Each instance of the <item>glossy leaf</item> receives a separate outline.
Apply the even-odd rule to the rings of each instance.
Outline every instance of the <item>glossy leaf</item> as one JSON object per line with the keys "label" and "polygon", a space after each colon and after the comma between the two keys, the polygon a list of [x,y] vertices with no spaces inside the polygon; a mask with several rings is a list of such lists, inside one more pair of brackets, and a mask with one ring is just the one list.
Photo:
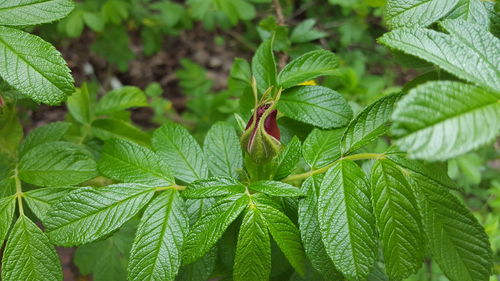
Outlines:
{"label": "glossy leaf", "polygon": [[375,221],[370,200],[370,188],[363,172],[355,163],[347,159],[338,162],[326,173],[320,188],[318,203],[318,218],[323,241],[328,254],[337,268],[348,280],[365,280],[374,265],[377,254],[377,247]]}
{"label": "glossy leaf", "polygon": [[188,132],[184,127],[176,124],[165,124],[154,132],[152,140],[153,147],[159,154],[170,166],[176,178],[189,183],[195,180],[206,178],[208,175],[208,170],[204,155],[199,145],[193,137]]}
{"label": "glossy leaf", "polygon": [[245,192],[245,186],[236,180],[231,178],[223,177],[217,177],[213,178],[205,179],[193,182],[188,185],[186,190],[182,192],[182,196],[186,198],[200,199],[203,198],[223,196]]}
{"label": "glossy leaf", "polygon": [[408,152],[411,157],[432,160],[444,160],[467,152],[493,140],[500,129],[500,105],[500,94],[470,85],[457,82],[439,81],[441,82],[430,82],[416,88],[401,100],[392,117],[394,121],[393,134],[400,138],[395,142],[399,147]]}
{"label": "glossy leaf", "polygon": [[181,263],[181,252],[184,238],[188,231],[189,224],[186,209],[184,202],[176,190],[167,190],[152,201],[146,209],[139,225],[130,255],[128,274],[130,280],[163,280],[174,281]]}
{"label": "glossy leaf", "polygon": [[260,181],[254,182],[249,185],[249,189],[264,193],[272,196],[289,197],[297,197],[304,196],[300,189],[296,187],[286,183],[275,181],[263,180],[265,181]]}
{"label": "glossy leaf", "polygon": [[5,281],[17,281],[21,280],[32,281],[44,280],[51,281],[57,281],[63,279],[59,258],[54,248],[45,234],[39,229],[37,225],[24,215],[21,215],[18,219],[13,228],[3,254],[1,278]]}
{"label": "glossy leaf", "polygon": [[212,175],[217,176],[238,177],[238,170],[241,170],[243,166],[243,160],[241,146],[238,137],[234,128],[228,124],[223,122],[219,122],[214,124],[205,137],[204,146],[204,150],[208,164],[209,163],[208,167]]}
{"label": "glossy leaf", "polygon": [[278,76],[278,85],[284,88],[289,88],[297,85],[303,82],[314,79],[320,76],[333,74],[333,72],[339,65],[337,56],[331,52],[326,50],[316,50],[307,53],[293,60],[284,67]]}
{"label": "glossy leaf", "polygon": [[114,139],[105,143],[101,157],[98,163],[99,171],[104,175],[117,181],[139,183],[158,187],[171,185],[175,183],[168,164],[160,157],[152,151],[146,148],[124,140]]}
{"label": "glossy leaf", "polygon": [[458,1],[459,0],[445,0],[447,1],[439,0],[388,0],[386,6],[384,15],[387,23],[392,29],[407,26],[428,26],[446,15],[454,8]]}
{"label": "glossy leaf", "polygon": [[65,17],[73,10],[74,6],[73,2],[70,0],[46,0],[42,1],[36,0],[12,1],[7,0],[0,4],[0,25],[21,26],[40,24],[55,21]]}
{"label": "glossy leaf", "polygon": [[338,159],[340,156],[340,144],[342,136],[344,132],[344,128],[333,130],[327,130],[314,129],[309,135],[304,142],[303,147],[303,154],[304,158],[307,163],[311,168],[316,169],[327,165]]}
{"label": "glossy leaf", "polygon": [[154,193],[154,189],[138,185],[130,184],[117,184],[99,188],[82,187],[70,193],[66,196],[62,198],[55,204],[51,208],[44,223],[47,229],[49,237],[54,244],[65,246],[75,246],[91,242],[105,235],[110,233],[118,228],[135,215],[149,202]]}
{"label": "glossy leaf", "polygon": [[73,80],[70,71],[61,55],[52,45],[38,37],[14,28],[4,27],[0,26],[0,76],[9,84],[17,90],[33,99],[34,101],[53,105],[58,104],[74,91]]}
{"label": "glossy leaf", "polygon": [[270,38],[262,43],[258,48],[253,56],[251,65],[252,69],[252,75],[256,80],[257,84],[257,88],[260,94],[262,94],[270,87],[276,85],[276,65],[274,56],[273,51],[273,38]]}
{"label": "glossy leaf", "polygon": [[278,110],[284,113],[287,117],[325,129],[345,126],[352,119],[352,111],[344,98],[338,92],[322,86],[298,86],[290,89],[283,93],[278,104]]}

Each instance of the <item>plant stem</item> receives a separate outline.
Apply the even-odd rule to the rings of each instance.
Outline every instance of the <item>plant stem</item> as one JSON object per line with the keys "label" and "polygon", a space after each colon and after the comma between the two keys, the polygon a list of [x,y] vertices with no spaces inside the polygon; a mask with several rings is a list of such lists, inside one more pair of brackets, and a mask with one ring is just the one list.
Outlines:
{"label": "plant stem", "polygon": [[342,157],[335,161],[321,168],[315,170],[311,170],[307,172],[299,174],[291,175],[283,179],[282,181],[286,182],[290,182],[305,179],[309,177],[314,175],[323,173],[333,166],[341,160],[345,159],[349,159],[354,161],[358,160],[375,159],[382,159],[386,156],[384,154],[374,153],[359,153],[361,154],[356,154]]}
{"label": "plant stem", "polygon": [[20,215],[24,215],[24,211],[23,207],[22,198],[24,195],[22,191],[21,180],[20,182],[19,176],[19,172],[17,164],[16,167],[14,171],[14,177],[16,189],[16,193],[15,195],[18,201],[18,203]]}
{"label": "plant stem", "polygon": [[185,190],[186,188],[186,186],[182,186],[174,184],[174,185],[159,187],[156,188],[156,191],[161,191],[171,189],[175,189],[179,191]]}

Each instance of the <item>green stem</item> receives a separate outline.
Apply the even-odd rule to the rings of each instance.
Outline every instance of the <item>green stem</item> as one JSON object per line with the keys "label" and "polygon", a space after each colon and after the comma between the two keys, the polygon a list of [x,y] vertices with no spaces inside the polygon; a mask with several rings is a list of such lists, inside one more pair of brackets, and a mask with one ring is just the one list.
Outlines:
{"label": "green stem", "polygon": [[311,170],[307,172],[299,174],[291,175],[283,179],[282,181],[286,182],[290,182],[300,180],[302,180],[314,175],[323,173],[333,166],[341,160],[345,159],[349,159],[354,161],[358,160],[375,159],[381,159],[385,157],[385,155],[384,154],[374,153],[359,153],[361,154],[356,154],[342,157],[335,161],[321,168],[315,170]]}
{"label": "green stem", "polygon": [[24,215],[24,211],[23,207],[22,198],[24,195],[22,191],[22,187],[21,182],[19,178],[19,172],[18,167],[17,165],[14,171],[14,177],[16,189],[16,193],[15,195],[18,201],[18,203],[20,215]]}
{"label": "green stem", "polygon": [[156,188],[156,191],[161,191],[171,189],[175,189],[179,191],[185,190],[186,188],[186,186],[175,185],[174,183],[174,185],[159,187]]}

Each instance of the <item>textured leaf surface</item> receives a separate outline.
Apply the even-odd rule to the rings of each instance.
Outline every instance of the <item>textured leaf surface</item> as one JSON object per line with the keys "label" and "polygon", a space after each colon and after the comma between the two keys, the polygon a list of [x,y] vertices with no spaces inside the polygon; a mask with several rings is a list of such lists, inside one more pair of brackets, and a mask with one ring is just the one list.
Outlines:
{"label": "textured leaf surface", "polygon": [[286,145],[284,149],[282,149],[276,158],[276,171],[274,177],[275,180],[279,180],[284,178],[292,173],[295,169],[300,160],[301,154],[301,144],[299,139],[295,135],[290,142]]}
{"label": "textured leaf surface", "polygon": [[312,167],[310,168],[316,169],[327,165],[338,159],[340,156],[340,143],[344,130],[343,128],[339,129],[326,131],[324,130],[315,129],[312,131],[304,142],[303,147],[303,154],[305,161]]}
{"label": "textured leaf surface", "polygon": [[300,232],[305,251],[307,256],[311,262],[313,268],[319,272],[323,277],[332,279],[333,280],[341,280],[342,276],[336,269],[332,261],[326,251],[321,236],[318,219],[318,212],[317,210],[319,189],[321,182],[320,176],[312,177],[305,180],[302,185],[302,190],[307,196],[299,201],[298,210],[298,219]]}
{"label": "textured leaf surface", "polygon": [[209,164],[208,166],[212,175],[217,176],[238,177],[238,170],[242,169],[243,164],[243,160],[240,142],[233,127],[226,123],[222,122],[219,122],[214,124],[205,137],[204,146],[204,151]]}
{"label": "textured leaf surface", "polygon": [[37,128],[31,131],[26,137],[22,143],[19,149],[20,156],[26,153],[26,152],[40,144],[48,142],[57,141],[61,139],[69,129],[70,125],[69,123],[59,122],[54,122],[56,123],[51,123]]}
{"label": "textured leaf surface", "polygon": [[81,87],[76,89],[74,93],[67,98],[66,105],[68,110],[72,117],[77,121],[83,124],[90,124],[92,119],[94,118],[93,113],[94,106],[93,106],[95,102],[93,97],[91,97],[89,93],[87,84],[85,82]]}
{"label": "textured leaf surface", "polygon": [[10,197],[1,198],[0,201],[0,244],[3,244],[4,239],[5,239],[8,232],[13,219],[13,214],[14,216],[16,198],[14,196],[10,196]]}
{"label": "textured leaf surface", "polygon": [[142,186],[130,184],[118,184],[100,188],[94,188],[84,187],[70,193],[53,205],[47,216],[45,223],[50,238],[53,243],[64,246],[72,246],[79,245],[93,241],[117,229],[141,210],[149,201],[154,193],[154,189]]}
{"label": "textured leaf surface", "polygon": [[200,199],[202,198],[224,196],[233,194],[242,193],[245,191],[245,186],[236,180],[232,178],[222,177],[215,177],[196,181],[189,184],[186,190],[182,192],[182,196],[186,198]]}
{"label": "textured leaf surface", "polygon": [[58,51],[50,44],[38,37],[16,29],[0,26],[0,75],[3,79],[17,90],[30,97],[37,102],[53,105],[58,104],[74,91],[73,80],[68,67]]}
{"label": "textured leaf surface", "polygon": [[433,258],[450,280],[461,280],[472,281],[489,280],[490,271],[492,264],[492,256],[489,243],[488,238],[483,228],[476,219],[464,205],[455,197],[445,190],[422,177],[417,175],[415,179],[416,188],[420,191],[419,201],[422,212],[424,229],[431,252]]}
{"label": "textured leaf surface", "polygon": [[59,258],[54,248],[45,234],[40,230],[36,224],[22,214],[18,219],[13,228],[4,253],[2,263],[2,272],[1,276],[3,281],[17,281],[21,280],[32,281],[44,280],[51,281],[57,281],[63,279]]}
{"label": "textured leaf surface", "polygon": [[341,143],[342,154],[346,154],[355,151],[379,137],[385,133],[389,129],[388,122],[396,102],[401,96],[401,94],[394,94],[382,98],[371,104],[358,114],[349,124],[343,135]]}
{"label": "textured leaf surface", "polygon": [[274,240],[277,244],[294,269],[302,276],[305,274],[307,260],[301,240],[299,231],[295,224],[282,212],[271,205],[266,204],[266,200],[257,200],[257,207],[261,212],[271,234]]}
{"label": "textured leaf surface", "polygon": [[331,75],[338,66],[339,65],[337,56],[330,51],[322,50],[316,50],[307,53],[293,60],[285,66],[278,76],[278,84],[284,88],[289,88],[297,85],[301,83],[318,77],[324,75]]}
{"label": "textured leaf surface", "polygon": [[252,59],[251,68],[252,66],[252,75],[256,80],[257,84],[257,88],[261,95],[263,93],[270,87],[276,84],[276,65],[274,56],[273,51],[273,38],[272,38],[265,41],[259,46]]}
{"label": "textured leaf surface", "polygon": [[[383,35],[379,40],[383,44],[401,51],[408,54],[416,56],[432,63],[464,80],[500,91],[500,71],[498,67],[500,64],[500,58],[497,53],[489,54],[481,53],[485,48],[489,49],[499,45],[498,39],[484,30],[475,28],[472,24],[468,23],[460,26],[464,35],[471,35],[472,37],[465,39],[428,29],[422,28],[404,28],[392,31]],[[470,40],[477,41],[472,48],[470,44]],[[477,34],[470,34],[477,31]],[[494,57],[492,61],[490,57]]]}
{"label": "textured leaf surface", "polygon": [[332,259],[338,270],[342,272],[348,280],[364,280],[371,271],[376,259],[377,247],[375,221],[370,200],[370,188],[362,170],[351,160],[345,159],[337,163],[326,173],[320,188],[318,204],[318,218],[323,241],[328,254]]}
{"label": "textured leaf surface", "polygon": [[160,157],[152,151],[146,148],[124,140],[114,139],[105,143],[101,157],[98,163],[99,171],[104,175],[115,180],[126,182],[140,183],[155,186],[168,186],[174,184],[174,179],[170,171],[168,164]]}
{"label": "textured leaf surface", "polygon": [[416,272],[421,266],[423,262],[424,249],[421,219],[417,205],[417,200],[410,185],[401,170],[392,162],[388,160],[378,160],[372,168],[371,177],[372,194],[374,210],[379,231],[384,255],[385,269],[391,280],[401,280]]}
{"label": "textured leaf surface", "polygon": [[237,194],[221,199],[216,203],[205,213],[196,222],[192,227],[185,241],[183,252],[183,263],[188,264],[193,262],[207,253],[219,239],[230,224],[237,218],[247,205],[249,201],[249,197],[244,194]]}
{"label": "textured leaf surface", "polygon": [[185,128],[177,124],[165,124],[154,132],[152,140],[153,147],[160,155],[171,167],[175,177],[181,180],[189,183],[195,180],[206,178],[208,175],[208,169],[206,164],[204,155],[199,145],[193,137],[188,132]]}
{"label": "textured leaf surface", "polygon": [[142,107],[148,105],[146,95],[139,88],[132,86],[126,86],[109,92],[101,98],[97,104],[96,109],[96,114],[104,114],[121,111],[133,107]]}
{"label": "textured leaf surface", "polygon": [[284,113],[287,117],[326,129],[341,127],[347,124],[352,119],[352,111],[344,98],[337,92],[328,88],[320,86],[298,86],[290,89],[283,93],[278,104],[278,110]]}
{"label": "textured leaf surface", "polygon": [[446,15],[454,8],[458,1],[459,0],[445,0],[447,1],[439,0],[388,0],[385,11],[385,19],[388,25],[393,29],[405,26],[428,26]]}
{"label": "textured leaf surface", "polygon": [[21,1],[17,0],[11,1],[7,0],[0,4],[0,25],[23,26],[28,25],[32,25],[50,22],[63,18],[69,14],[73,10],[74,6],[72,0],[25,0]]}
{"label": "textured leaf surface", "polygon": [[271,246],[270,239],[266,223],[262,216],[260,210],[254,207],[255,208],[249,208],[244,218],[239,231],[234,267],[234,271],[233,275],[235,281],[264,281],[269,280],[269,276],[271,272]]}
{"label": "textured leaf surface", "polygon": [[448,18],[460,19],[464,20],[468,22],[480,24],[486,29],[488,28],[490,21],[488,15],[489,15],[488,10],[484,1],[480,0],[458,0],[457,4],[453,10],[447,17]]}
{"label": "textured leaf surface", "polygon": [[68,142],[50,142],[39,145],[27,153],[21,158],[19,166],[19,175],[22,180],[35,185],[44,186],[64,186],[77,184],[97,176],[96,165],[90,153],[79,146]]}
{"label": "textured leaf surface", "polygon": [[176,190],[166,190],[151,202],[145,211],[138,228],[131,252],[128,271],[130,280],[174,280],[179,268],[181,264],[181,252],[184,238],[188,231],[189,224],[186,209],[184,202]]}
{"label": "textured leaf surface", "polygon": [[92,122],[92,134],[105,141],[111,139],[116,138],[129,140],[137,143],[144,146],[150,146],[150,135],[140,129],[129,122],[123,120],[111,118],[102,118]]}
{"label": "textured leaf surface", "polygon": [[53,204],[54,204],[61,198],[66,195],[70,192],[75,190],[77,188],[71,187],[62,187],[52,188],[41,188],[32,190],[25,192],[23,198],[26,202],[31,210],[40,220],[44,221],[48,212]]}
{"label": "textured leaf surface", "polygon": [[249,186],[250,189],[270,195],[274,196],[289,197],[298,197],[304,195],[301,190],[296,187],[289,184],[277,181],[270,181],[266,180],[264,181],[252,182]]}
{"label": "textured leaf surface", "polygon": [[432,160],[444,160],[464,153],[493,140],[500,130],[500,94],[470,85],[457,82],[430,82],[416,88],[401,100],[394,112],[392,117],[394,121],[393,133],[399,138],[396,143],[399,147],[408,152],[411,157]]}

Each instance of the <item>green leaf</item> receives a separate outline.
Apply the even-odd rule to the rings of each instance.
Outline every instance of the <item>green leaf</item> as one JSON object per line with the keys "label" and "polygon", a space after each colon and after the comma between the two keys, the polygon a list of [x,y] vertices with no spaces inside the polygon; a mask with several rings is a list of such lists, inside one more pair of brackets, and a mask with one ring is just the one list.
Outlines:
{"label": "green leaf", "polygon": [[488,10],[484,1],[478,0],[458,0],[458,2],[454,9],[447,16],[447,18],[458,19],[462,19],[466,21],[471,23],[475,23],[481,25],[484,29],[488,29],[490,22],[488,15],[489,15]]}
{"label": "green leaf", "polygon": [[439,0],[388,0],[387,3],[384,14],[386,23],[393,29],[405,26],[427,26],[435,22],[449,13],[457,4],[458,0],[445,0],[447,1]]}
{"label": "green leaf", "polygon": [[310,18],[303,21],[297,25],[291,32],[290,37],[291,42],[296,43],[304,43],[327,37],[328,35],[327,33],[314,29],[314,25],[316,24],[316,20]]}
{"label": "green leaf", "polygon": [[444,189],[436,185],[419,175],[414,175],[414,180],[415,188],[419,190],[419,201],[423,219],[423,223],[427,241],[433,258],[450,280],[471,281],[489,280],[489,277],[492,265],[492,255],[487,235],[482,227],[470,212],[459,200]]}
{"label": "green leaf", "polygon": [[34,35],[12,28],[0,26],[0,76],[9,84],[17,90],[33,99],[34,101],[54,105],[58,104],[74,91],[73,80],[70,71],[61,55],[53,46]]}
{"label": "green leaf", "polygon": [[318,129],[314,129],[309,135],[304,142],[303,147],[303,155],[306,162],[314,169],[320,168],[329,164],[337,160],[340,156],[340,142],[345,129],[341,128],[342,129],[331,130],[327,131]]}
{"label": "green leaf", "polygon": [[132,184],[118,184],[99,188],[82,187],[62,198],[49,210],[45,224],[51,241],[55,244],[68,247],[84,244],[95,240],[114,231],[139,212],[150,200],[154,193],[154,189],[143,186]]}
{"label": "green leaf", "polygon": [[4,106],[0,112],[0,153],[5,153],[15,157],[16,151],[23,136],[23,129],[18,119],[16,111],[14,107],[10,107]]}
{"label": "green leaf", "polygon": [[393,94],[382,98],[371,104],[358,114],[349,124],[343,135],[341,143],[342,153],[344,155],[357,150],[371,142],[387,132],[386,131],[390,128],[388,122],[393,111],[394,105],[401,96],[401,94]]}
{"label": "green leaf", "polygon": [[20,155],[22,155],[38,145],[49,142],[57,141],[61,139],[66,133],[70,127],[70,123],[60,122],[55,122],[37,128],[33,130],[29,133],[21,144],[19,151]]}
{"label": "green leaf", "polygon": [[123,120],[117,119],[107,118],[99,119],[92,122],[92,133],[102,140],[108,140],[114,138],[126,139],[134,142],[144,146],[150,146],[150,135],[132,124]]}
{"label": "green leaf", "polygon": [[100,115],[107,114],[124,110],[133,107],[143,107],[148,105],[147,98],[145,94],[139,88],[132,86],[126,86],[109,92],[101,98],[97,104],[95,114]]}
{"label": "green leaf", "polygon": [[117,181],[139,183],[157,187],[173,185],[175,182],[167,163],[160,157],[152,151],[146,148],[124,140],[114,139],[105,143],[101,157],[98,163],[99,171],[104,175]]}
{"label": "green leaf", "polygon": [[338,92],[322,86],[300,86],[289,89],[283,93],[278,104],[278,110],[284,113],[287,117],[325,129],[345,126],[352,119],[352,111],[344,98]]}
{"label": "green leaf", "polygon": [[204,143],[204,151],[209,165],[208,167],[212,175],[217,176],[238,177],[238,170],[241,170],[243,166],[243,160],[240,142],[235,130],[232,126],[224,122],[216,122],[211,128],[206,135]]}
{"label": "green leaf", "polygon": [[63,279],[59,258],[54,248],[45,234],[39,229],[37,225],[24,215],[21,215],[18,219],[13,228],[9,239],[6,246],[2,262],[2,272],[1,276],[3,281],[17,281],[21,280],[32,281],[44,280],[51,281],[57,281]]}
{"label": "green leaf", "polygon": [[153,133],[152,143],[155,150],[169,163],[176,178],[188,183],[200,179],[206,178],[208,175],[208,170],[203,153],[199,145],[193,137],[188,132],[185,128],[177,124],[165,124]]}
{"label": "green leaf", "polygon": [[307,53],[293,60],[284,67],[278,76],[278,84],[284,88],[289,88],[297,85],[303,82],[314,79],[320,76],[327,75],[332,75],[334,70],[338,67],[339,64],[337,56],[332,52],[325,50],[316,50]]}
{"label": "green leaf", "polygon": [[301,154],[301,142],[295,135],[290,142],[282,149],[276,158],[276,169],[274,177],[275,180],[279,180],[284,178],[291,174],[295,169],[300,160]]}
{"label": "green leaf", "polygon": [[222,177],[215,177],[213,178],[205,179],[196,181],[189,184],[188,185],[186,190],[182,192],[182,196],[185,198],[201,199],[202,198],[224,196],[245,192],[245,186],[236,180],[232,178]]}
{"label": "green leaf", "polygon": [[406,176],[397,165],[388,160],[378,160],[372,168],[371,177],[372,194],[374,210],[382,244],[385,266],[386,271],[391,280],[401,280],[406,278],[417,271],[422,265],[423,261],[424,249],[421,219],[417,205],[417,200],[410,185],[406,179]]}
{"label": "green leaf", "polygon": [[9,197],[1,198],[0,201],[0,245],[3,245],[3,242],[10,228],[10,226],[12,222],[15,209],[16,196],[9,196]]}
{"label": "green leaf", "polygon": [[0,4],[0,25],[21,26],[40,24],[55,21],[65,17],[73,10],[74,6],[73,2],[69,0],[42,0],[44,1],[36,0],[12,1],[7,0]]}
{"label": "green leaf", "polygon": [[91,97],[89,93],[87,84],[85,82],[81,87],[76,89],[74,93],[67,99],[66,105],[71,116],[77,121],[83,124],[90,124],[93,118],[93,112],[94,102]]}
{"label": "green leaf", "polygon": [[252,75],[256,80],[257,84],[257,88],[260,94],[262,94],[270,87],[276,85],[276,65],[274,56],[273,51],[273,38],[270,38],[262,43],[258,48],[253,57],[251,65],[252,67]]}
{"label": "green leaf", "polygon": [[[402,28],[385,34],[378,40],[382,43],[387,46],[418,57],[432,63],[464,80],[498,91],[500,91],[500,60],[494,51],[494,54],[481,53],[485,50],[498,49],[499,39],[495,37],[486,31],[470,23],[460,25],[462,31],[466,38],[446,34],[423,28]],[[470,44],[470,40],[474,40],[474,44]],[[469,38],[467,34],[474,36]],[[459,20],[456,24],[460,24]]]}
{"label": "green leaf", "polygon": [[269,280],[269,276],[271,272],[271,246],[270,239],[266,223],[262,216],[260,210],[254,207],[250,207],[247,212],[244,218],[239,231],[235,260],[234,264],[233,277],[235,281],[264,281]]}
{"label": "green leaf", "polygon": [[342,275],[338,272],[329,256],[321,239],[321,234],[319,226],[317,205],[318,195],[321,182],[321,178],[318,176],[307,178],[303,183],[301,188],[306,195],[307,196],[299,201],[298,210],[298,220],[300,232],[306,255],[311,262],[313,268],[319,272],[323,277],[332,279],[333,280],[342,280]]}
{"label": "green leaf", "polygon": [[321,185],[318,203],[318,217],[323,241],[327,252],[336,266],[348,280],[365,280],[373,267],[377,254],[377,247],[375,221],[370,200],[370,188],[363,172],[353,161],[345,159],[336,163],[326,174]]}
{"label": "green leaf", "polygon": [[41,188],[32,190],[25,192],[23,198],[27,203],[32,212],[41,220],[44,221],[48,212],[53,204],[54,204],[61,198],[65,196],[70,192],[76,189],[73,187],[58,187],[56,188]]}
{"label": "green leaf", "polygon": [[216,203],[205,213],[200,217],[192,227],[185,241],[183,251],[183,264],[190,264],[203,256],[212,248],[222,235],[226,229],[240,214],[245,208],[249,202],[249,197],[245,194],[237,194],[221,199]]}
{"label": "green leaf", "polygon": [[304,196],[300,189],[296,187],[286,183],[275,181],[264,180],[260,181],[254,182],[249,185],[249,189],[264,193],[272,196],[289,197],[297,197]]}
{"label": "green leaf", "polygon": [[269,200],[262,200],[262,197],[255,197],[257,207],[261,212],[264,219],[273,238],[279,247],[294,269],[302,276],[305,274],[307,259],[302,245],[298,228],[285,214],[271,205],[270,205],[265,202]]}
{"label": "green leaf", "polygon": [[19,177],[24,181],[35,185],[44,186],[64,186],[77,184],[93,178],[97,176],[96,164],[90,153],[79,146],[68,142],[49,142],[37,146],[29,151],[21,158],[19,166]]}
{"label": "green leaf", "polygon": [[145,211],[138,228],[135,240],[130,255],[128,280],[162,280],[173,281],[178,271],[181,264],[181,252],[184,238],[188,231],[189,224],[186,209],[184,202],[176,190],[166,190],[151,202]]}
{"label": "green leaf", "polygon": [[439,81],[426,83],[410,91],[399,103],[393,114],[394,125],[392,129],[395,136],[400,138],[395,142],[400,148],[408,152],[410,157],[431,160],[445,160],[472,150],[495,139],[500,129],[500,102],[500,94],[496,93],[474,86],[458,82]]}

